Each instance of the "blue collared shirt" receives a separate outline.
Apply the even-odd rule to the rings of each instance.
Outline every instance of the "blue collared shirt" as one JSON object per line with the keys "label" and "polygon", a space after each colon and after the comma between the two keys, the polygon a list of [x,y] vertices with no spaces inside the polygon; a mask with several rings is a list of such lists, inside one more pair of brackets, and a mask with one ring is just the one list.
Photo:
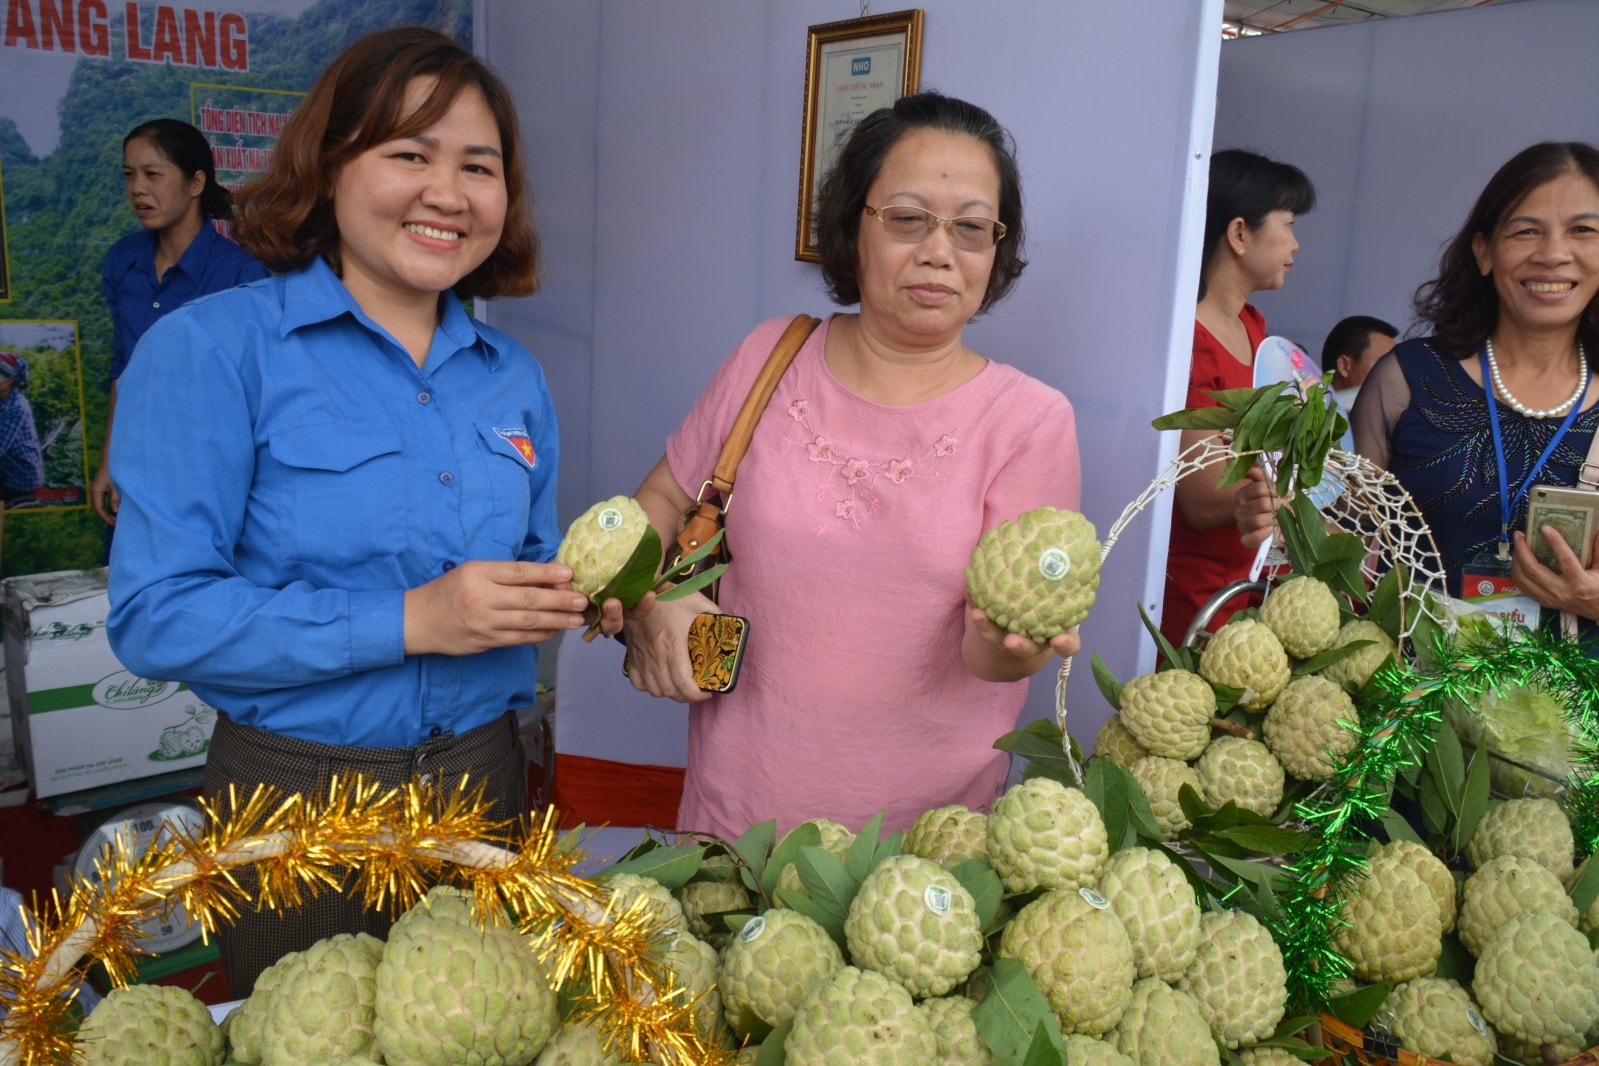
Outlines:
{"label": "blue collared shirt", "polygon": [[449,296],[423,367],[361,309],[320,258],[304,269],[196,300],[151,327],[121,383],[111,473],[123,496],[112,554],[108,633],[123,665],[144,677],[187,682],[199,697],[247,725],[317,742],[370,747],[412,746],[444,729],[464,732],[534,699],[537,649],[526,645],[461,657],[403,654],[403,594],[469,559],[549,561],[560,539],[555,513],[557,435],[554,411],[541,366],[516,340],[472,318]]}
{"label": "blue collared shirt", "polygon": [[156,233],[142,229],[119,239],[108,251],[103,264],[103,292],[113,321],[113,356],[109,376],[114,382],[121,376],[138,341],[157,320],[196,297],[230,288],[242,283],[267,278],[268,271],[237,244],[218,233],[208,220],[175,265],[160,279],[155,275]]}

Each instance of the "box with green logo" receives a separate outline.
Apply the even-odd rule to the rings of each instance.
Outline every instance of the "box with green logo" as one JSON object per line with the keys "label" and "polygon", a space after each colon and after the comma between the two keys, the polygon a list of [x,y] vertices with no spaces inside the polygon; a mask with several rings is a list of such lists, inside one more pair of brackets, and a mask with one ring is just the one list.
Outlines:
{"label": "box with green logo", "polygon": [[200,765],[204,761],[216,713],[180,683],[143,678],[125,669],[111,652],[105,628],[108,605],[105,568],[11,577],[3,582],[5,609],[5,673],[14,733],[36,795],[40,798]]}

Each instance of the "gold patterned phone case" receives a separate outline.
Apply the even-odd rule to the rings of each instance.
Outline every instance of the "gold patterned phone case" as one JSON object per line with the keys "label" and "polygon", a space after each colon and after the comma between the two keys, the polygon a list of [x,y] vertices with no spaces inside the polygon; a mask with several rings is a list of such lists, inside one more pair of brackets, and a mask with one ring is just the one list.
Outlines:
{"label": "gold patterned phone case", "polygon": [[748,628],[747,620],[738,616],[723,614],[701,613],[693,620],[687,638],[689,656],[697,685],[704,691],[719,693],[731,691],[737,682]]}

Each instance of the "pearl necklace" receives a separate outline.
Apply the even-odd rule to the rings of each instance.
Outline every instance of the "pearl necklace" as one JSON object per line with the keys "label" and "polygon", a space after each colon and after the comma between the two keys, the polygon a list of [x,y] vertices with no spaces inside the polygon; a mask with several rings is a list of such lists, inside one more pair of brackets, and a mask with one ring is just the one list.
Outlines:
{"label": "pearl necklace", "polygon": [[1555,407],[1542,410],[1530,408],[1517,399],[1506,387],[1496,360],[1491,339],[1485,341],[1485,352],[1493,386],[1510,407],[1525,417],[1537,419],[1552,418],[1563,414],[1583,397],[1589,383],[1589,375],[1582,341],[1578,340],[1579,374],[1576,389],[1568,399]]}

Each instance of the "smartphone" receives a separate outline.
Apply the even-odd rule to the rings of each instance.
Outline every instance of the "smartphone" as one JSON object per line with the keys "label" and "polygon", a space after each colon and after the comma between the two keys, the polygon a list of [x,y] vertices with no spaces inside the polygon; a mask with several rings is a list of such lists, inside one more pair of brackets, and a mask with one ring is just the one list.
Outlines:
{"label": "smartphone", "polygon": [[722,693],[731,691],[737,683],[749,628],[747,618],[726,614],[700,613],[691,624],[687,639],[689,656],[698,687],[703,691]]}
{"label": "smartphone", "polygon": [[1553,526],[1577,556],[1584,568],[1590,567],[1594,533],[1599,531],[1599,493],[1566,486],[1535,485],[1530,489],[1526,531],[1530,547],[1542,564],[1558,571],[1559,564],[1551,546],[1542,533],[1543,525]]}

